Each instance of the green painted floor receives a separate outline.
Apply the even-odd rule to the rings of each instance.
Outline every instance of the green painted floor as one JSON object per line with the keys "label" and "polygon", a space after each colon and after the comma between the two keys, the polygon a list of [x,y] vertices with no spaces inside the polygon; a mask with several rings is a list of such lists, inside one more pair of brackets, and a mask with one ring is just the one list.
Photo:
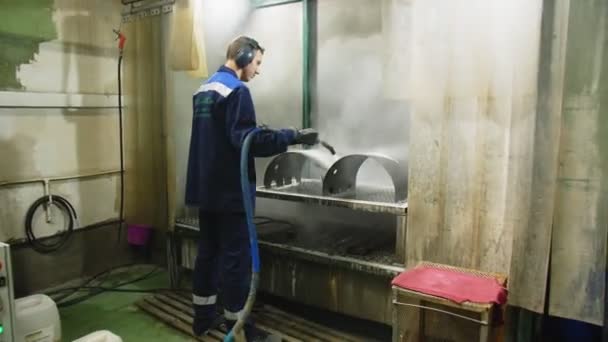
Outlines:
{"label": "green painted floor", "polygon": [[[60,313],[63,341],[71,341],[98,330],[108,330],[121,337],[125,342],[134,341],[163,341],[167,342],[188,341],[195,340],[156,320],[139,309],[133,304],[146,293],[131,293],[105,292],[74,305],[60,308]],[[120,287],[126,289],[138,289],[167,288],[169,284],[168,274],[161,270],[148,278],[130,285]]]}
{"label": "green painted floor", "polygon": [[[142,292],[105,292],[69,306],[61,306],[88,292],[79,292],[75,295],[65,298],[56,297],[67,292],[55,292],[53,297],[59,305],[59,309],[62,328],[62,341],[68,342],[99,330],[108,330],[122,338],[124,342],[153,341],[173,342],[182,341],[195,341],[194,339],[166,325],[139,309],[135,304],[139,299],[149,294]],[[280,309],[312,321],[346,332],[368,337],[364,340],[375,341],[390,341],[391,331],[390,327],[376,323],[359,320],[317,309],[299,305],[265,295],[260,293],[259,299]],[[164,289],[169,287],[169,277],[166,271],[154,266],[137,265],[139,266],[118,269],[97,278],[86,286],[101,286],[107,288],[114,288],[121,284],[146,276],[144,279],[117,288],[121,289],[134,289],[141,290]],[[82,280],[72,282],[61,287],[79,286],[83,284]]]}

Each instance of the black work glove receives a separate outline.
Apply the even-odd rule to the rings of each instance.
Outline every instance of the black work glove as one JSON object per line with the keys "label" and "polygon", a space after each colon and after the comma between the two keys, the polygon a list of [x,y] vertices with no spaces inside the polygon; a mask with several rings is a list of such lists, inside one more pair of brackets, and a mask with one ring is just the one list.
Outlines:
{"label": "black work glove", "polygon": [[295,138],[293,144],[314,145],[318,143],[319,142],[317,130],[310,128],[305,128],[307,129],[303,129],[295,130]]}

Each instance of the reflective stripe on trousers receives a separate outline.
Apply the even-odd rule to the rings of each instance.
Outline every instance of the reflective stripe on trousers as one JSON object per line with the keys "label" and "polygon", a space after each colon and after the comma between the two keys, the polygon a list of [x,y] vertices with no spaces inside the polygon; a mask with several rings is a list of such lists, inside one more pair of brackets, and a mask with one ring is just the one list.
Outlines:
{"label": "reflective stripe on trousers", "polygon": [[228,320],[237,320],[242,316],[243,312],[242,310],[237,312],[233,312],[226,310],[224,310],[224,317]]}
{"label": "reflective stripe on trousers", "polygon": [[193,304],[196,305],[209,305],[216,304],[217,299],[217,295],[210,296],[204,297],[193,294]]}

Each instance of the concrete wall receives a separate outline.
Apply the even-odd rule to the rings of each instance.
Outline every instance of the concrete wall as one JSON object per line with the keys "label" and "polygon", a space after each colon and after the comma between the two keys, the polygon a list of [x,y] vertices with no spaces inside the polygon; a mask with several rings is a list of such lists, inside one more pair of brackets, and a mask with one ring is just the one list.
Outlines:
{"label": "concrete wall", "polygon": [[41,254],[33,250],[26,244],[19,244],[11,246],[15,292],[17,298],[50,288],[61,285],[68,281],[83,277],[91,276],[114,267],[138,263],[165,265],[164,236],[160,231],[154,231],[149,249],[142,249],[138,247],[133,247],[126,244],[126,230],[121,231],[120,238],[115,224],[107,224],[88,229],[80,230],[74,234],[68,243],[59,251],[49,254]]}
{"label": "concrete wall", "polygon": [[[49,182],[51,193],[67,198],[76,209],[81,226],[117,219],[119,209],[119,180],[118,176],[119,164],[117,95],[117,50],[112,29],[119,27],[121,6],[120,1],[51,0],[22,1],[4,1],[0,15],[0,159],[0,241],[22,241],[25,237],[24,220],[27,209],[38,198],[44,195],[43,183],[28,180],[59,177],[76,177]],[[126,261],[124,239],[117,245],[117,225],[106,225],[96,229],[76,234],[71,243],[58,253],[42,256],[23,245],[15,246],[14,257],[18,293],[25,293]],[[52,235],[63,227],[65,217],[54,211],[56,222],[46,225],[42,213],[36,214],[34,233],[39,237]],[[109,171],[107,175],[79,179],[79,176],[100,173]],[[46,273],[40,269],[54,270]]]}
{"label": "concrete wall", "polygon": [[[15,2],[5,6],[2,13],[13,20],[0,24],[0,34],[3,38],[3,52],[12,67],[4,69],[0,86],[0,158],[8,162],[0,170],[0,183],[6,183],[34,179],[82,175],[119,169],[118,126],[116,103],[117,79],[116,69],[117,51],[112,31],[120,22],[120,1],[93,3],[82,1],[58,1],[40,2]],[[116,193],[118,187],[117,174],[81,180],[51,182],[51,193],[66,197],[75,206],[83,225],[115,218],[118,212]],[[0,187],[0,218],[3,224],[0,234],[2,240],[23,239],[23,220],[26,210],[33,201],[44,194],[42,183],[30,183],[25,185],[6,186]],[[23,42],[31,43],[32,49],[27,58],[17,59],[14,51],[23,50]],[[42,24],[34,25],[29,17],[32,12],[37,13]],[[53,234],[57,228],[51,227],[36,233],[43,235]]]}

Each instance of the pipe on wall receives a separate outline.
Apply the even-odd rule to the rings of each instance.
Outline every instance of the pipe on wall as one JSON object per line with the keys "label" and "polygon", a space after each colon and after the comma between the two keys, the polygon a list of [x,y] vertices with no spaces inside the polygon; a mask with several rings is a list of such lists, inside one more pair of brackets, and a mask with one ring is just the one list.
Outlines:
{"label": "pipe on wall", "polygon": [[311,127],[310,88],[310,75],[311,67],[310,52],[311,48],[310,44],[311,40],[311,31],[310,27],[311,15],[311,8],[312,0],[302,0],[303,24],[303,60],[302,83],[302,127],[307,128]]}
{"label": "pipe on wall", "polygon": [[315,26],[314,14],[315,10],[316,0],[251,0],[253,7],[257,9],[299,2],[302,2],[303,24],[302,48],[303,52],[302,79],[302,128],[308,128],[312,126],[311,119],[311,87],[313,83],[311,75],[314,67],[311,52],[314,48],[315,41],[314,36],[313,26]]}
{"label": "pipe on wall", "polygon": [[297,2],[301,2],[303,0],[252,0],[252,4],[255,9],[259,8],[272,7],[274,6],[288,4]]}
{"label": "pipe on wall", "polygon": [[6,186],[10,186],[26,184],[42,182],[42,183],[46,183],[52,181],[68,180],[77,179],[92,178],[99,177],[107,175],[118,174],[122,171],[119,170],[109,170],[92,173],[87,173],[83,174],[66,176],[50,177],[38,178],[19,180],[0,181],[0,187]]}

